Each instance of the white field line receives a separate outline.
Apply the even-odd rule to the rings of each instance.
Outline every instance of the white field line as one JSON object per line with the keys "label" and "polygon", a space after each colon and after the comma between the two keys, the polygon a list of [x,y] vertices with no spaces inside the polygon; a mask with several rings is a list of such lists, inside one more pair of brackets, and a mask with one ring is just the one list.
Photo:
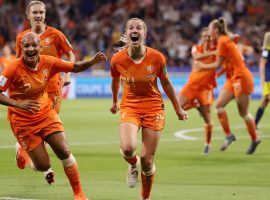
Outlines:
{"label": "white field line", "polygon": [[[187,129],[175,132],[174,134],[175,138],[171,138],[161,139],[160,143],[161,142],[181,141],[186,141],[186,140],[190,141],[203,140],[205,139],[203,137],[199,137],[189,136],[186,134],[193,133],[204,133],[204,128],[195,128],[191,129]],[[101,141],[97,142],[72,142],[68,144],[71,146],[89,146],[104,145],[119,144],[119,141]],[[0,146],[0,149],[11,149],[15,148],[15,144],[13,145],[4,145]],[[248,132],[246,136],[237,136],[237,134],[236,133],[237,139],[248,139],[250,138],[248,134]],[[217,137],[213,136],[212,139],[215,140],[224,140],[224,137],[226,136],[221,136]],[[232,126],[233,129],[244,129],[245,127],[246,126],[239,125],[237,126]],[[268,135],[263,134],[259,134],[261,138],[270,138],[270,134]],[[223,129],[220,127],[214,127],[213,131],[220,131]],[[266,125],[262,126],[262,125],[259,127],[270,127],[270,125]],[[1,200],[2,197],[0,197],[0,200]]]}

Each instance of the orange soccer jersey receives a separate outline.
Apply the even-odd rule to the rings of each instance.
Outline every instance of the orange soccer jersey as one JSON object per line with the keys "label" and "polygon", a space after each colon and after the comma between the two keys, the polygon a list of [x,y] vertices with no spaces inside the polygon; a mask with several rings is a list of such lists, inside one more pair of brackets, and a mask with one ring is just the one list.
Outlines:
{"label": "orange soccer jersey", "polygon": [[38,120],[48,117],[49,111],[51,108],[51,103],[45,90],[45,89],[50,78],[54,76],[54,74],[61,72],[69,72],[74,68],[74,63],[63,61],[59,59],[55,58],[51,56],[46,56],[44,55],[40,57],[38,65],[36,69],[31,69],[26,66],[22,58],[17,59],[13,62],[7,67],[5,69],[0,77],[0,90],[5,91],[9,88],[9,94],[10,98],[20,101],[21,100],[28,100],[26,99],[37,100],[40,104],[40,111],[34,114],[24,110],[14,107],[8,107],[8,117],[10,121],[32,122]]}
{"label": "orange soccer jersey", "polygon": [[[190,74],[189,79],[187,85],[193,89],[201,89],[199,90],[206,89],[212,89],[217,86],[216,85],[215,74],[216,74],[215,69],[199,70],[197,70],[193,69]],[[215,62],[216,58],[216,56],[212,55],[213,56],[208,56],[200,59],[198,60],[206,64],[209,64]],[[197,52],[201,54],[205,52],[204,51],[203,45],[197,45],[193,47]],[[210,50],[214,51],[216,49],[214,48]]]}
{"label": "orange soccer jersey", "polygon": [[229,39],[231,38],[227,36],[221,36],[218,40],[218,46],[217,44],[218,51],[218,55],[223,58],[223,65],[225,69],[227,75],[227,79],[231,80],[226,83],[224,88],[228,89],[234,92],[235,96],[237,97],[244,93],[249,94],[253,92],[254,86],[254,82],[253,77],[251,73],[247,67],[244,61],[244,59],[239,49],[233,40]]}
{"label": "orange soccer jersey", "polygon": [[139,111],[145,112],[149,111],[149,112],[158,110],[163,108],[163,103],[162,96],[158,88],[157,78],[164,79],[168,78],[164,56],[159,52],[149,47],[146,47],[146,55],[140,63],[135,63],[128,55],[127,48],[126,48],[114,55],[111,61],[111,77],[120,77],[123,86],[121,108],[126,108],[135,109]]}
{"label": "orange soccer jersey", "polygon": [[16,59],[17,58],[13,55],[12,55],[8,57],[0,57],[0,67],[4,67],[3,68],[2,70],[0,70],[1,71],[9,65],[10,63]]}
{"label": "orange soccer jersey", "polygon": [[[61,58],[63,54],[68,52],[73,49],[72,48],[69,42],[62,32],[58,30],[51,27],[47,26],[45,32],[39,36],[41,41],[41,49],[40,54],[43,55],[48,55],[53,56],[59,58]],[[52,77],[47,87],[48,94],[49,93],[59,91],[59,87],[61,87],[61,78],[59,73]],[[22,55],[22,51],[21,42],[23,36],[27,33],[31,31],[31,29],[29,29],[19,34],[16,39],[16,56],[19,57]]]}

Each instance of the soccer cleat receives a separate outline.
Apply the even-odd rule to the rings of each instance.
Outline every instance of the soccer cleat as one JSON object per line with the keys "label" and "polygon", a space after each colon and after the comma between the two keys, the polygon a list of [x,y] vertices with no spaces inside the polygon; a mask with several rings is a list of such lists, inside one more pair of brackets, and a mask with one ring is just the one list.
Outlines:
{"label": "soccer cleat", "polygon": [[236,137],[232,134],[231,133],[228,137],[227,135],[223,145],[221,146],[220,151],[222,151],[226,150],[231,143],[235,141],[236,141]]}
{"label": "soccer cleat", "polygon": [[53,171],[50,169],[45,172],[44,173],[45,178],[48,183],[48,184],[52,185],[50,184],[54,183],[54,179],[55,175]]}
{"label": "soccer cleat", "polygon": [[88,200],[88,199],[84,193],[80,193],[82,194],[78,194],[74,196],[74,200]]}
{"label": "soccer cleat", "polygon": [[16,147],[15,145],[16,151],[16,163],[18,168],[23,169],[28,165],[29,165],[29,164],[31,160],[29,156],[26,151],[26,150],[23,149],[19,143],[16,143]]}
{"label": "soccer cleat", "polygon": [[246,154],[250,155],[254,153],[257,147],[261,142],[261,140],[260,139],[256,141],[252,141],[246,153]]}
{"label": "soccer cleat", "polygon": [[208,144],[207,143],[204,147],[203,155],[204,153],[204,155],[208,155],[208,154],[210,150],[210,145]]}
{"label": "soccer cleat", "polygon": [[132,188],[136,186],[138,181],[138,177],[139,171],[138,173],[139,169],[140,160],[137,156],[137,163],[134,165],[130,165],[129,163],[128,171],[126,179],[128,187]]}

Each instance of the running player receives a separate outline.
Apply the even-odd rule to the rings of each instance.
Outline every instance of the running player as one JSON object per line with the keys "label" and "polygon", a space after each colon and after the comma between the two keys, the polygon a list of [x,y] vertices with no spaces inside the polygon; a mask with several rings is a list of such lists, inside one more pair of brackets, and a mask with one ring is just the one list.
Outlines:
{"label": "running player", "polygon": [[209,26],[209,31],[212,39],[217,41],[217,46],[218,56],[216,62],[211,64],[207,64],[197,61],[194,66],[200,69],[204,69],[215,68],[223,64],[226,71],[226,76],[227,80],[217,100],[216,107],[219,120],[226,135],[225,141],[220,150],[223,151],[227,149],[230,144],[236,140],[235,135],[231,131],[229,124],[228,118],[226,112],[224,108],[231,100],[235,98],[240,116],[244,119],[246,126],[251,138],[251,143],[249,147],[246,152],[248,154],[253,154],[257,147],[261,141],[257,136],[256,132],[255,123],[253,116],[249,113],[248,109],[250,98],[250,94],[253,92],[254,86],[253,76],[246,66],[246,65],[240,51],[234,41],[230,38],[225,19],[221,18],[220,19],[212,21]]}
{"label": "running player", "polygon": [[[45,55],[39,55],[40,47],[40,40],[37,34],[30,32],[23,36],[22,41],[22,57],[17,59],[5,68],[0,78],[0,104],[8,106],[8,119],[15,137],[20,145],[27,153],[30,157],[36,170],[43,172],[46,179],[49,184],[54,183],[54,173],[51,168],[49,156],[45,147],[44,141],[50,145],[56,155],[62,162],[64,170],[73,190],[75,200],[85,200],[87,199],[82,190],[77,163],[74,157],[70,152],[67,142],[62,123],[57,113],[52,107],[52,103],[49,98],[46,89],[49,79],[55,74],[61,72],[79,72],[87,69],[93,65],[103,60],[107,59],[105,55],[101,53],[96,54],[91,60],[87,61],[71,62],[63,61],[57,58]],[[6,91],[9,88],[9,97],[4,96],[2,92]]]}
{"label": "running player", "polygon": [[[110,110],[114,115],[118,110],[118,94],[121,80],[123,86],[122,97],[120,108],[121,113],[120,126],[120,151],[123,157],[129,164],[127,179],[127,183],[129,187],[135,187],[138,180],[138,168],[141,162],[141,178],[142,182],[141,199],[146,200],[150,199],[150,194],[156,170],[154,163],[154,157],[164,124],[165,117],[164,106],[161,94],[157,86],[158,77],[165,92],[173,105],[179,120],[187,120],[187,113],[183,110],[178,102],[175,92],[168,77],[165,60],[164,56],[159,52],[149,47],[145,46],[145,41],[147,29],[144,21],[137,18],[133,18],[127,21],[125,28],[125,33],[127,46],[114,55],[111,61],[112,91],[113,97],[113,103]],[[140,157],[136,154],[136,150],[138,143],[138,132],[140,128],[142,131],[142,148]]]}
{"label": "running player", "polygon": [[[197,70],[193,68],[191,72],[188,80],[184,87],[183,87],[179,93],[179,101],[182,107],[186,110],[191,105],[192,105],[195,100],[198,101],[200,113],[204,120],[205,124],[205,130],[206,140],[204,149],[203,154],[209,154],[212,133],[213,125],[211,119],[211,106],[213,102],[213,90],[216,85],[215,77],[216,75],[215,69],[203,70]],[[198,60],[202,62],[207,64],[215,62],[216,58],[216,48],[212,44],[209,33],[207,28],[203,28],[201,35],[201,39],[202,43],[192,47],[192,56],[194,60]]]}

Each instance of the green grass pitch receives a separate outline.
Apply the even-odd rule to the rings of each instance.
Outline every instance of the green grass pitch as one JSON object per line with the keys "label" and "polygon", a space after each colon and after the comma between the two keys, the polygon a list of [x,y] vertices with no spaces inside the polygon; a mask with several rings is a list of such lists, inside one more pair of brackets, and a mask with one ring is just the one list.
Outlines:
{"label": "green grass pitch", "polygon": [[[203,128],[203,121],[196,110],[189,111],[189,120],[185,122],[178,121],[170,103],[166,100],[166,125],[157,151],[155,160],[157,171],[151,199],[156,200],[270,200],[270,128],[269,117],[270,113],[267,109],[260,125],[262,142],[253,156],[247,156],[245,152],[250,142],[243,120],[239,117],[235,103],[231,102],[227,109],[233,131],[238,139],[226,152],[220,152],[219,147],[223,141],[224,134],[218,128],[220,126],[213,110],[214,130],[211,152],[208,156],[202,155],[204,143],[204,130],[188,133],[187,135],[197,138],[197,140],[182,140],[173,136],[176,131],[199,128]],[[82,100],[67,100],[63,102],[61,110],[61,118],[64,124],[70,147],[78,162],[84,191],[93,200],[139,200],[139,196],[141,184],[139,183],[136,188],[131,189],[127,187],[125,180],[127,165],[121,157],[119,151],[118,124],[119,115],[112,115],[109,111],[111,100],[107,99],[84,99]],[[16,143],[6,119],[5,108],[1,105],[0,113],[0,199],[32,199],[55,200],[73,199],[71,188],[64,174],[61,163],[49,149],[52,166],[56,174],[56,182],[52,185],[47,184],[41,173],[35,172],[30,169],[20,170],[15,166],[15,149],[11,147]],[[254,116],[259,102],[253,100],[250,111]],[[140,144],[137,151],[140,152]]]}

